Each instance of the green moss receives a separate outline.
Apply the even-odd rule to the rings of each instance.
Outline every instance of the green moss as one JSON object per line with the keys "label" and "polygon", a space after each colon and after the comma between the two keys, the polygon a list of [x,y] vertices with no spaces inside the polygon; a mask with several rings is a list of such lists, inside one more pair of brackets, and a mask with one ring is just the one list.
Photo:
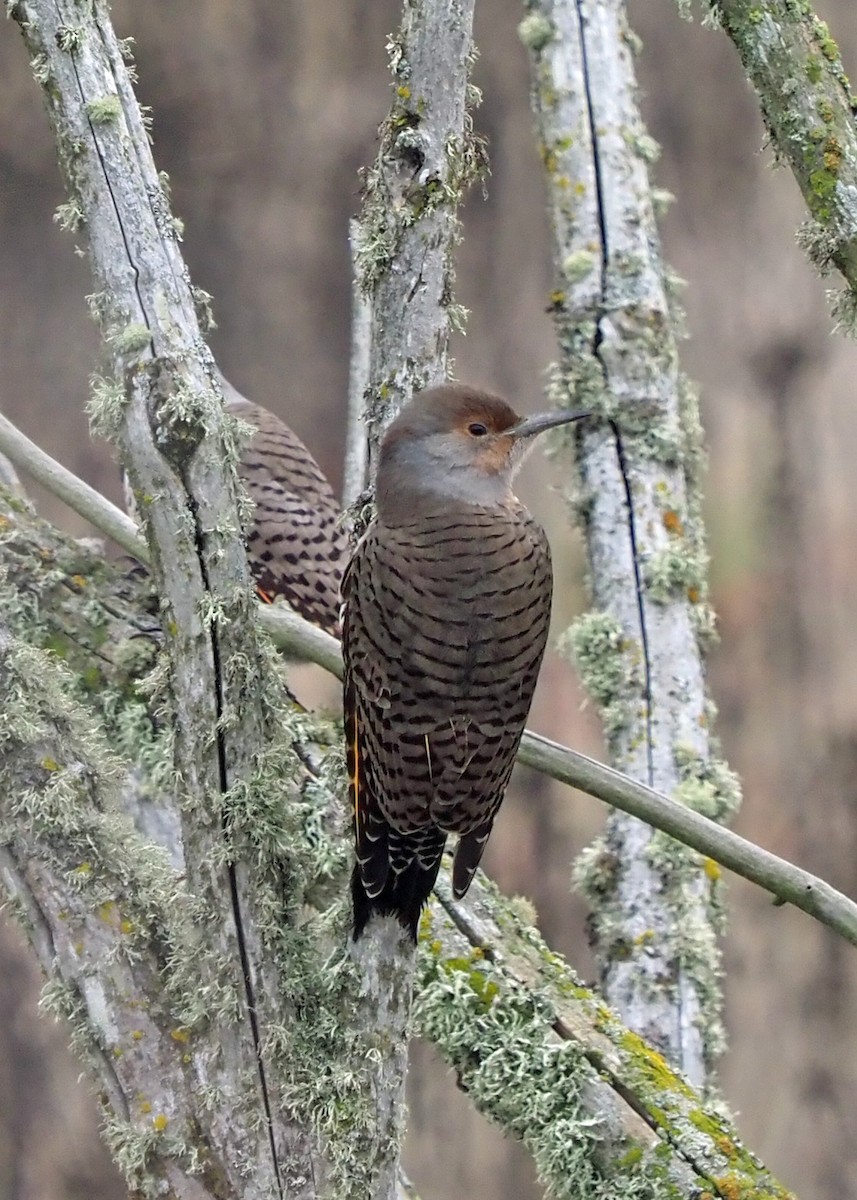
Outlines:
{"label": "green moss", "polygon": [[628,1056],[633,1065],[633,1070],[646,1089],[646,1097],[656,1095],[664,1099],[670,1096],[686,1099],[694,1097],[693,1089],[671,1068],[662,1055],[652,1048],[638,1035],[630,1030],[625,1030],[618,1040],[618,1045]]}
{"label": "green moss", "polygon": [[807,58],[805,66],[805,72],[808,79],[812,84],[818,84],[822,78],[823,70],[821,63],[818,56],[814,54],[810,54]]}

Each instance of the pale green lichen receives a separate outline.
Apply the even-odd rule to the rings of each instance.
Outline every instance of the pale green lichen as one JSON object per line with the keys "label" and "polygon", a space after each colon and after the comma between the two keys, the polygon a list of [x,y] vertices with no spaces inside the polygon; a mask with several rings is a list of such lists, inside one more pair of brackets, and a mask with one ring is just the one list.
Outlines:
{"label": "pale green lichen", "polygon": [[86,112],[93,125],[107,124],[118,119],[122,110],[119,96],[115,94],[109,94],[89,101],[85,106]]}
{"label": "pale green lichen", "polygon": [[148,326],[142,323],[130,323],[120,328],[116,328],[107,334],[107,340],[112,349],[120,356],[129,356],[137,354],[151,345],[152,341],[152,331]]}
{"label": "pale green lichen", "polygon": [[577,283],[586,277],[600,265],[596,256],[591,252],[581,248],[564,258],[561,265],[562,275],[571,283]]}
{"label": "pale green lichen", "polygon": [[81,27],[75,26],[62,25],[57,30],[55,36],[57,45],[60,50],[66,53],[74,53],[79,49],[82,43],[83,31]]}
{"label": "pale green lichen", "polygon": [[76,202],[72,201],[58,205],[53,218],[63,231],[70,231],[74,232],[81,228],[85,223],[84,213]]}
{"label": "pale green lichen", "polygon": [[703,596],[706,583],[707,562],[682,540],[664,547],[647,557],[644,563],[643,572],[648,595],[657,602],[665,604],[679,597],[685,597],[696,603]]}
{"label": "pale green lichen", "polygon": [[534,53],[540,52],[552,41],[555,34],[553,23],[546,17],[539,13],[530,13],[521,20],[518,26],[518,34],[521,41],[527,49]]}
{"label": "pale green lichen", "polygon": [[599,708],[606,735],[612,737],[631,723],[633,712],[641,696],[641,659],[639,646],[627,638],[618,621],[607,613],[592,611],[578,618],[560,641],[560,649],[572,656],[584,686]]}
{"label": "pale green lichen", "polygon": [[679,770],[681,782],[675,793],[676,798],[713,820],[722,822],[735,815],[740,807],[742,798],[740,779],[725,761],[712,755],[702,756],[692,745],[680,744],[674,747],[674,760]]}

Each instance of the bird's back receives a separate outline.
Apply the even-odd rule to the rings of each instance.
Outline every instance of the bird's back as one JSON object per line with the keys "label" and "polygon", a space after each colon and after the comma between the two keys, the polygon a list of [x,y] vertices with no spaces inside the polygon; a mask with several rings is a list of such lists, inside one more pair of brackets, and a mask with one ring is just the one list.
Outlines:
{"label": "bird's back", "polygon": [[257,429],[244,449],[238,470],[256,509],[247,536],[248,561],[260,592],[269,600],[282,595],[297,612],[330,632],[338,633],[340,581],[348,555],[347,537],[341,522],[340,509],[330,485],[305,445],[285,423],[264,408],[246,401],[236,393],[230,398],[228,409]]}

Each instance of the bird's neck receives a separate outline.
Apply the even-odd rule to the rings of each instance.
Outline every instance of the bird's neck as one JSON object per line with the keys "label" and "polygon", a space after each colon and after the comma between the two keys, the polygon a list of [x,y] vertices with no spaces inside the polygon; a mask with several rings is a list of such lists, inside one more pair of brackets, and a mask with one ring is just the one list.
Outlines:
{"label": "bird's neck", "polygon": [[420,477],[410,474],[406,477],[398,471],[379,472],[376,484],[376,500],[379,517],[385,524],[394,525],[420,515],[433,513],[462,506],[491,507],[503,507],[514,501],[509,474],[484,474],[469,468],[453,468],[444,471],[441,477],[435,477],[429,472]]}

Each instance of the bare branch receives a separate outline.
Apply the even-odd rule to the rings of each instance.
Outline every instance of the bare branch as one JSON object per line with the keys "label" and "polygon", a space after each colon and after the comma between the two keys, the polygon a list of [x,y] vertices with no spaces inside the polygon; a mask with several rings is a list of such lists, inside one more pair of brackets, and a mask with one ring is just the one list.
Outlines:
{"label": "bare branch", "polygon": [[369,385],[372,338],[372,306],[368,296],[361,286],[357,266],[357,244],[359,228],[356,220],[349,222],[349,243],[351,251],[352,270],[351,350],[350,361],[342,501],[343,510],[347,511],[360,497],[367,485],[368,442],[364,419],[365,402]]}
{"label": "bare branch", "polygon": [[0,413],[0,450],[20,468],[25,469],[48,490],[141,562],[148,562],[148,551],[135,524],[128,516],[45,452],[14,426],[4,415]]}

